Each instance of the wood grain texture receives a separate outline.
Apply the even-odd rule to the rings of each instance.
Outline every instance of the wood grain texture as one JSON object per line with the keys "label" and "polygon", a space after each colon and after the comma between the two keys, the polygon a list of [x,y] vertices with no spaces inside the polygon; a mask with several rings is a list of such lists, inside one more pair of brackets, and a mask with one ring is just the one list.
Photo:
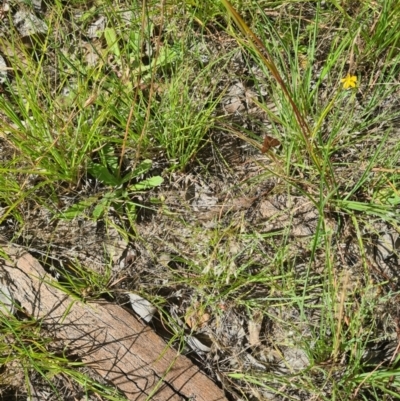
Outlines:
{"label": "wood grain texture", "polygon": [[18,248],[8,247],[6,251],[12,261],[3,261],[0,266],[0,270],[13,296],[30,315],[42,319],[47,328],[61,338],[71,351],[78,355],[104,378],[118,387],[129,400],[143,400],[152,395],[156,401],[191,399],[198,401],[221,401],[226,399],[222,390],[185,357],[170,349],[156,333],[137,319],[131,313],[119,306],[111,303],[105,304],[75,302],[59,290],[48,284],[53,278],[45,272],[39,262],[28,253],[18,254]]}

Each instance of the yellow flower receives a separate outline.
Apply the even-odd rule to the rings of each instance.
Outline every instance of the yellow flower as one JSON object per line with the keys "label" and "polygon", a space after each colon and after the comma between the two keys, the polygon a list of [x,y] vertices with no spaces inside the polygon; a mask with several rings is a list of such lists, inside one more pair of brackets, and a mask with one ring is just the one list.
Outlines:
{"label": "yellow flower", "polygon": [[351,88],[355,88],[356,86],[357,81],[357,77],[349,74],[344,78],[340,80],[343,84],[343,88],[346,89]]}

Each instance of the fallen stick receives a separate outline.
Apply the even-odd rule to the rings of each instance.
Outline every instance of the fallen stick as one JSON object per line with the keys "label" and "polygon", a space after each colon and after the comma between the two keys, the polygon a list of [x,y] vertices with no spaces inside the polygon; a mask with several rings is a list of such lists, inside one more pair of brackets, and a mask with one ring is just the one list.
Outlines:
{"label": "fallen stick", "polygon": [[57,338],[61,338],[71,351],[79,355],[82,361],[90,365],[104,378],[121,390],[129,400],[138,401],[148,399],[160,401],[190,399],[198,401],[227,401],[222,390],[193,364],[190,360],[168,347],[162,339],[151,329],[126,310],[115,304],[109,303],[105,304],[76,302],[60,290],[46,283],[54,279],[45,271],[38,261],[28,253],[19,254],[22,250],[9,246],[5,250],[11,261],[1,261],[0,270],[13,297],[28,314],[42,321],[48,329],[57,334]]}

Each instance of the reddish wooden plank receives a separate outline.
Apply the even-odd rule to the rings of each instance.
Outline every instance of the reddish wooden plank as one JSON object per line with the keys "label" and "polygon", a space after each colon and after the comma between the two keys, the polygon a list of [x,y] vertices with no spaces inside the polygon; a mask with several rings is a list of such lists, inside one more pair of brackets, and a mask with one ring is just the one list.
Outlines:
{"label": "reddish wooden plank", "polygon": [[28,253],[18,255],[18,248],[8,247],[7,252],[13,262],[4,262],[0,268],[5,274],[12,295],[28,313],[36,318],[43,318],[43,323],[68,345],[69,349],[79,354],[83,361],[90,364],[98,373],[121,389],[129,400],[144,400],[151,394],[155,394],[153,400],[179,400],[192,397],[197,401],[221,401],[226,399],[222,390],[185,357],[170,349],[160,337],[151,329],[126,310],[115,304],[84,303],[74,302],[71,308],[72,299],[59,290],[47,284],[53,278],[45,272],[39,262]]}

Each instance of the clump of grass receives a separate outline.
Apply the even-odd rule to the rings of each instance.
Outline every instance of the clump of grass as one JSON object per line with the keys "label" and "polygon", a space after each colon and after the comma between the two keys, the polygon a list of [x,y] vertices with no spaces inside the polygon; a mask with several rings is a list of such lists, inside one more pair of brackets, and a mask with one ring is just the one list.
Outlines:
{"label": "clump of grass", "polygon": [[[298,382],[298,388],[325,399],[358,395],[362,389],[377,398],[380,391],[392,397],[396,392],[397,376],[391,368],[379,367],[371,374],[365,374],[362,357],[376,328],[370,323],[380,302],[377,298],[362,295],[363,302],[352,310],[359,295],[348,293],[347,284],[338,286],[338,252],[325,237],[331,211],[347,216],[357,232],[361,254],[365,255],[365,245],[360,226],[368,228],[368,218],[375,217],[387,222],[395,228],[399,226],[393,203],[378,196],[384,186],[392,200],[396,199],[394,160],[389,139],[394,129],[386,115],[394,112],[393,107],[390,112],[381,111],[380,104],[395,99],[396,88],[387,81],[393,80],[393,65],[398,66],[400,60],[394,56],[390,46],[375,50],[385,58],[378,64],[388,75],[376,75],[377,62],[369,58],[370,68],[364,69],[372,45],[379,47],[378,42],[371,43],[371,36],[366,33],[371,26],[363,22],[372,17],[370,5],[360,6],[355,17],[350,17],[347,11],[337,5],[341,16],[335,16],[316,4],[313,19],[305,31],[299,20],[281,18],[273,23],[262,11],[254,17],[252,30],[237,13],[228,1],[224,1],[228,14],[243,33],[237,41],[251,52],[264,70],[266,80],[272,75],[276,82],[270,84],[272,94],[280,106],[272,123],[282,135],[283,152],[280,156],[272,155],[276,167],[269,167],[266,176],[275,173],[285,180],[292,193],[303,193],[314,203],[320,215],[319,226],[310,245],[312,251],[304,284],[296,283],[293,288],[304,287],[299,299],[295,294],[282,296],[282,299],[299,300],[300,321],[312,326],[306,306],[311,277],[316,277],[313,268],[318,248],[326,255],[322,279],[327,282],[318,303],[322,308],[317,331],[312,330],[301,343],[303,348],[311,351],[310,360],[314,360],[314,369],[324,359],[330,361],[329,366],[343,375],[341,380],[327,368],[317,367],[326,373],[322,391],[305,371],[294,379],[278,381],[285,387],[293,387]],[[325,37],[323,28],[330,19],[347,27],[347,34],[336,36],[334,30],[322,60],[318,52],[321,47],[320,39]],[[271,386],[276,376],[235,373],[231,375],[248,383],[266,388],[275,393]],[[387,2],[373,18],[377,31],[388,23],[387,18],[397,8],[395,1],[387,9]],[[364,285],[368,287],[371,272],[366,268],[368,262],[364,259]],[[379,135],[371,126],[377,118],[382,120]],[[399,36],[393,32],[387,44],[396,45]],[[363,51],[357,52],[355,44],[363,40]],[[340,361],[350,357],[351,363],[340,367]],[[379,168],[386,169],[386,178],[380,177]],[[362,93],[365,103],[358,101],[357,92]],[[390,376],[394,382],[392,387],[386,379]],[[369,79],[372,75],[376,77],[373,86]],[[393,294],[389,294],[385,301],[390,303]],[[316,75],[315,65],[321,64]],[[361,149],[361,155],[357,155],[355,149]],[[281,177],[286,168],[287,177]],[[376,118],[364,119],[374,114]],[[369,18],[361,20],[358,15]],[[260,32],[260,40],[255,32]],[[360,384],[361,377],[365,380]]]}

